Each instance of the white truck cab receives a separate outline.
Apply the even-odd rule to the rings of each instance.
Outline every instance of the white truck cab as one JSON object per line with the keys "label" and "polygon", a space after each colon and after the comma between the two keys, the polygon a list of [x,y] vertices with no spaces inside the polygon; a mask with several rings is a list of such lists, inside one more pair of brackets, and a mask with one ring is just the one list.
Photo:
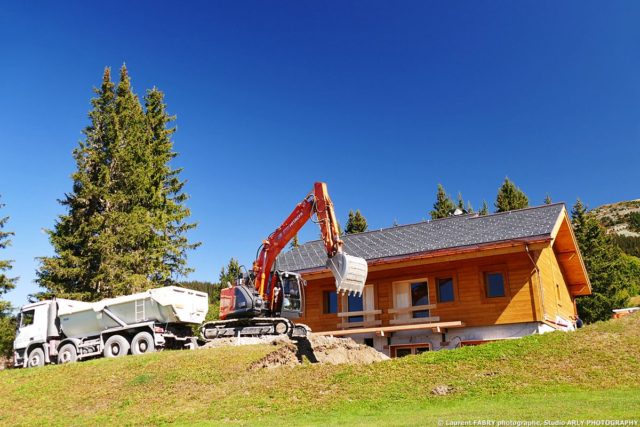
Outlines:
{"label": "white truck cab", "polygon": [[[59,337],[59,332],[56,326],[55,318],[56,314],[55,301],[42,301],[23,306],[18,316],[18,327],[14,344],[14,364],[17,365],[19,361],[21,365],[34,366],[40,366],[50,360],[50,345],[47,345],[51,340]],[[32,360],[25,360],[25,356],[33,352]],[[34,348],[39,348],[41,351],[30,351]]]}

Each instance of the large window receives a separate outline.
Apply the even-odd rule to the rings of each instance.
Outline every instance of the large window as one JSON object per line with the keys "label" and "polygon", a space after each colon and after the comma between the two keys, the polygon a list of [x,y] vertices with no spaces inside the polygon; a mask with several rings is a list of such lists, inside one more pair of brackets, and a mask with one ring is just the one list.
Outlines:
{"label": "large window", "polygon": [[[362,296],[349,295],[347,303],[349,312],[357,312],[364,311],[363,304],[363,300]],[[365,317],[361,316],[349,316],[348,319],[349,322],[363,322]]]}
{"label": "large window", "polygon": [[454,284],[453,277],[446,277],[442,278],[436,278],[437,294],[437,299],[439,303],[454,302],[455,298],[454,291]]}
{"label": "large window", "polygon": [[487,298],[497,298],[506,296],[505,282],[505,277],[504,272],[498,271],[496,272],[485,272],[484,276],[485,280],[485,289]]}
{"label": "large window", "polygon": [[35,310],[28,310],[30,311],[26,311],[21,314],[21,327],[25,327],[33,324],[34,322],[34,318]]}
{"label": "large window", "polygon": [[337,295],[336,291],[323,291],[323,314],[330,314],[337,313],[338,311]]}
{"label": "large window", "polygon": [[[427,282],[419,282],[415,283],[410,284],[412,306],[428,305],[429,303],[428,285]],[[413,318],[424,318],[429,317],[429,310],[420,310],[413,312]]]}

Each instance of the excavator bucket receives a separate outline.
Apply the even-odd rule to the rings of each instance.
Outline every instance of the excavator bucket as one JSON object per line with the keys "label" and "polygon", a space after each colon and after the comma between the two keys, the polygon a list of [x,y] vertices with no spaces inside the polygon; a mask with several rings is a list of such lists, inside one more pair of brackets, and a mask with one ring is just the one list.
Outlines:
{"label": "excavator bucket", "polygon": [[337,254],[327,260],[327,266],[331,271],[336,281],[336,286],[338,293],[342,292],[350,294],[361,295],[363,291],[368,271],[368,266],[366,260],[362,258],[347,255],[342,252],[338,252]]}

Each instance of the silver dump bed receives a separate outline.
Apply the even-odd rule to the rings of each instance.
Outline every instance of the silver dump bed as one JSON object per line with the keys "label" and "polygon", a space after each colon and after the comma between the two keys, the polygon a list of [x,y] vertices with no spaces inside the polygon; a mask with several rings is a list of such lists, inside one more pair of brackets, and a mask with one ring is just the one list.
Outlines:
{"label": "silver dump bed", "polygon": [[160,323],[184,323],[199,324],[203,322],[208,309],[208,297],[206,293],[173,286],[148,290],[141,293],[109,299],[91,303],[60,299],[56,300],[58,307],[58,317],[60,321],[60,328],[67,337],[84,337],[97,334],[104,330],[143,322],[152,321]]}

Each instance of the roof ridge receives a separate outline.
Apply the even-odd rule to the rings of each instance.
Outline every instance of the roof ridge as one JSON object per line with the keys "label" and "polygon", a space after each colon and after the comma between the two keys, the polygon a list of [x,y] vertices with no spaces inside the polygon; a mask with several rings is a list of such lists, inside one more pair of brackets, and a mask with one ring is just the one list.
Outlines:
{"label": "roof ridge", "polygon": [[[450,220],[456,218],[478,219],[508,214],[515,212],[545,208],[560,205],[566,206],[565,202],[557,202],[549,204],[545,204],[518,209],[502,212],[495,212],[484,215],[479,215],[477,212],[457,215],[451,215],[447,217],[428,220],[428,219],[407,224],[395,225],[388,227],[350,234],[342,234],[341,238],[378,232],[400,228],[404,228],[427,223],[439,222],[445,220]],[[299,246],[321,241],[321,239],[315,239],[300,244]]]}

